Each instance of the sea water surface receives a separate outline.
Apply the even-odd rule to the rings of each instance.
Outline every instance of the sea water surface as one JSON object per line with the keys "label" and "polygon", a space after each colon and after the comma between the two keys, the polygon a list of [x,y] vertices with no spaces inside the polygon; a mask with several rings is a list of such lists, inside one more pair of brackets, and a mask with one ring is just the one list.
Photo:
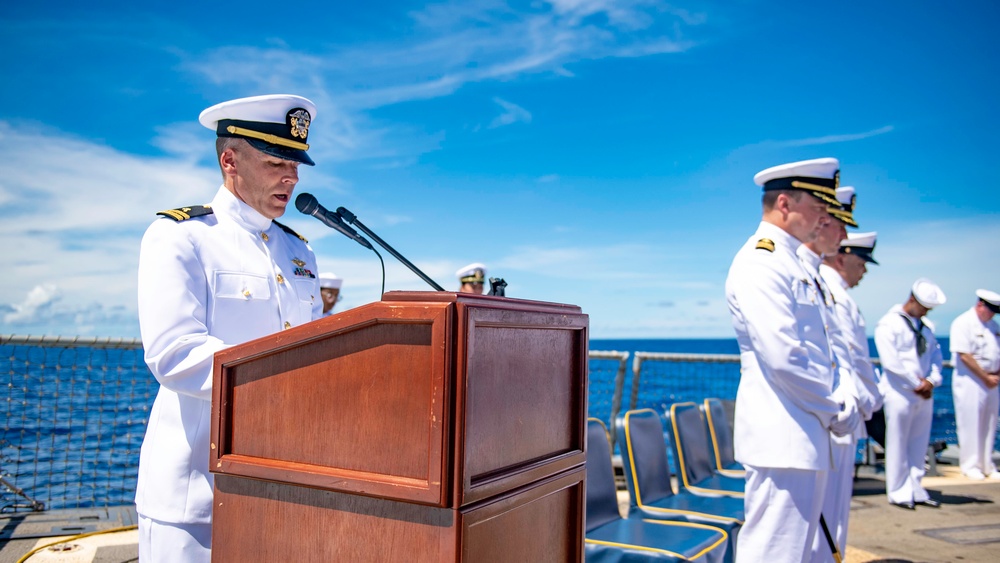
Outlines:
{"label": "sea water surface", "polygon": [[[69,508],[132,503],[139,449],[157,385],[143,363],[141,350],[72,349],[23,346],[0,346],[0,374],[6,374],[7,381],[0,381],[7,393],[0,393],[0,416],[5,419],[0,441],[0,477],[51,508]],[[738,376],[738,363],[720,365],[715,369],[676,375],[665,374],[650,363],[648,373],[644,373],[637,404],[662,409],[679,400],[699,401],[706,396],[734,399]],[[632,362],[636,352],[704,354],[738,354],[736,339],[592,339],[590,349],[629,352],[626,386],[630,385]],[[950,370],[945,370],[945,383],[936,390],[932,439],[956,443],[953,402],[951,397]],[[607,390],[592,384],[590,406],[608,402]],[[24,500],[0,484],[0,507]],[[721,381],[712,391],[690,391],[711,383],[714,376]],[[944,356],[948,358],[948,338],[940,338]],[[596,360],[591,362],[591,372],[595,371]],[[627,391],[623,409],[628,407]]]}

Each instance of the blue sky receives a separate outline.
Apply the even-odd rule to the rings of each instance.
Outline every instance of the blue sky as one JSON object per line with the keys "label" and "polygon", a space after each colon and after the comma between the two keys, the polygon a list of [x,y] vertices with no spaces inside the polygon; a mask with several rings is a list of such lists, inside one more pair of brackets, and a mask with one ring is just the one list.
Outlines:
{"label": "blue sky", "polygon": [[[1000,152],[1000,42],[994,28],[1000,14],[997,2],[679,2],[588,0],[514,2],[472,0],[452,2],[339,2],[310,6],[253,1],[209,8],[203,3],[49,2],[44,10],[20,2],[0,5],[0,73],[0,227],[5,275],[0,278],[0,333],[137,337],[135,294],[139,240],[157,210],[210,201],[220,183],[211,132],[196,123],[201,109],[230,98],[289,92],[309,97],[319,106],[309,136],[315,168],[302,167],[298,192],[309,191],[329,208],[344,206],[442,286],[456,288],[455,269],[477,260],[508,282],[508,296],[579,304],[589,315],[594,338],[731,337],[723,285],[733,254],[757,227],[760,192],[751,179],[758,170],[789,161],[829,156],[840,158],[842,184],[857,187],[860,231],[879,231],[878,261],[854,293],[871,325],[923,275],[942,285],[950,300],[930,315],[943,335],[953,318],[973,304],[976,287],[1000,290],[996,166]],[[310,239],[322,269],[345,277],[343,308],[378,300],[382,273],[375,255],[291,208],[282,220]],[[388,289],[430,289],[385,252]]]}

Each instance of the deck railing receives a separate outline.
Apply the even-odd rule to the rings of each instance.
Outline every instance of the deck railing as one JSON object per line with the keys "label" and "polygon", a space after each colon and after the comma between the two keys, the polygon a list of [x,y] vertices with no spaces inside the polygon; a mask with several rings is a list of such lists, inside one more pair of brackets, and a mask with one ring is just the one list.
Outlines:
{"label": "deck railing", "polygon": [[[158,385],[144,363],[141,342],[137,339],[44,337],[0,335],[0,381],[6,390],[0,394],[0,416],[5,422],[0,442],[0,512],[122,505],[133,503],[139,450]],[[734,400],[739,377],[739,356],[607,351],[589,352],[589,415],[603,420],[611,430],[619,413],[648,406],[662,412],[675,402],[694,401],[699,403],[706,397]],[[954,442],[954,416],[935,413],[933,439]],[[936,399],[951,404],[949,368],[945,383],[936,394]],[[633,359],[629,382],[628,359]]]}

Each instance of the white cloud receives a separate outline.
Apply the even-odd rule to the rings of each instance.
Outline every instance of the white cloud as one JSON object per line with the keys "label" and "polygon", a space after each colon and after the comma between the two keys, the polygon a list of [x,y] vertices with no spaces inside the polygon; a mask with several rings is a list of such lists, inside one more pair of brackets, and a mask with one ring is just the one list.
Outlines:
{"label": "white cloud", "polygon": [[492,120],[489,127],[494,128],[512,124],[520,122],[525,123],[530,123],[532,118],[531,113],[520,106],[497,97],[493,97],[493,101],[502,107],[505,112]]}
{"label": "white cloud", "polygon": [[[565,77],[574,76],[566,67],[576,62],[614,57],[636,57],[679,52],[692,48],[696,43],[680,36],[684,29],[705,24],[705,18],[652,0],[618,1],[603,0],[542,2],[519,8],[497,0],[439,2],[410,13],[414,29],[391,40],[344,47],[335,45],[308,52],[295,50],[282,43],[264,47],[228,46],[187,57],[180,67],[214,84],[246,91],[271,91],[277,88],[307,93],[319,107],[317,128],[310,140],[319,157],[336,159],[384,158],[396,164],[413,162],[406,157],[437,149],[441,141],[440,134],[411,130],[398,123],[388,125],[375,122],[366,112],[393,104],[444,97],[453,94],[467,84],[512,80],[527,74],[548,73]],[[530,114],[515,105],[495,121],[493,127],[530,119]]]}
{"label": "white cloud", "polygon": [[103,318],[118,321],[134,317],[135,285],[139,240],[157,211],[182,205],[209,201],[220,182],[217,170],[192,163],[189,159],[141,157],[124,153],[106,146],[73,137],[35,123],[0,122],[0,178],[0,200],[6,201],[0,215],[0,235],[5,241],[5,276],[0,279],[0,294],[12,301],[27,294],[25,302],[8,306],[16,312],[3,316],[4,324],[62,326],[59,330],[74,331],[101,324]]}
{"label": "white cloud", "polygon": [[829,135],[818,137],[775,142],[775,145],[789,147],[814,146],[857,141],[889,133],[895,130],[892,125],[887,125],[876,129],[859,133],[839,134]]}
{"label": "white cloud", "polygon": [[59,291],[53,284],[44,284],[35,287],[30,290],[25,300],[19,304],[11,304],[13,311],[8,313],[3,316],[3,322],[9,324],[18,324],[33,321],[42,313],[47,309],[51,308],[54,303],[59,300]]}

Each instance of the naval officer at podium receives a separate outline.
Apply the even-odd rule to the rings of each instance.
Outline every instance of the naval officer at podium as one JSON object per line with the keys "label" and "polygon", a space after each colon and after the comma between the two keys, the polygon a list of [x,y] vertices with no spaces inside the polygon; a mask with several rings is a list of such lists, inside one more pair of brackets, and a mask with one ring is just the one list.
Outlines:
{"label": "naval officer at podium", "polygon": [[219,350],[320,318],[322,312],[316,259],[306,240],[275,220],[284,214],[298,180],[297,166],[315,164],[307,154],[307,137],[317,109],[310,100],[294,95],[267,95],[228,101],[203,110],[198,120],[217,134],[216,149],[224,182],[210,204],[185,206],[161,212],[142,238],[138,275],[138,311],[146,364],[160,385],[141,449],[136,499],[139,522],[139,557],[145,563],[167,561],[208,562],[211,557],[211,529],[214,479],[208,468],[213,358]]}

